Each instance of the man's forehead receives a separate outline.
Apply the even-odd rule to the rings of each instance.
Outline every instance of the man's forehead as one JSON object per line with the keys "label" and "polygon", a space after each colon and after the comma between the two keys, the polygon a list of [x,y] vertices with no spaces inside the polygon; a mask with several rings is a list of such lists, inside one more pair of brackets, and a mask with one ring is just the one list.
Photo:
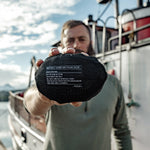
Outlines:
{"label": "man's forehead", "polygon": [[64,37],[71,38],[75,38],[76,37],[80,38],[89,36],[87,31],[85,30],[80,30],[82,29],[76,30],[75,31],[72,27],[71,29],[65,29],[64,32]]}
{"label": "man's forehead", "polygon": [[67,28],[64,30],[64,34],[68,34],[68,32],[74,32],[78,31],[88,33],[88,29],[84,26],[83,25],[79,25],[71,28]]}

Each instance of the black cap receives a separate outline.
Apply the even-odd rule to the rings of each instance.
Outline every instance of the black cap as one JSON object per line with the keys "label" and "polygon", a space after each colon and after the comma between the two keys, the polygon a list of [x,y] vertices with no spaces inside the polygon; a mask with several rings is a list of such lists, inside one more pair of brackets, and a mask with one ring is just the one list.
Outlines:
{"label": "black cap", "polygon": [[102,88],[107,77],[107,74],[103,65],[94,57],[90,56],[86,56],[82,54],[59,54],[59,55],[48,57],[44,62],[39,68],[35,74],[35,78],[37,87],[39,91],[40,92],[44,95],[51,100],[54,100],[60,103],[76,102],[81,101],[86,101],[90,99],[98,94]]}

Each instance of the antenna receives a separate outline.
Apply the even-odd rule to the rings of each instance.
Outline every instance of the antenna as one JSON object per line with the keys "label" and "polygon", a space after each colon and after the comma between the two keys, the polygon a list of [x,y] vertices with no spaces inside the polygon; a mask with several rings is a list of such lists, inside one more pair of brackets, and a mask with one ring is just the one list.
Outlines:
{"label": "antenna", "polygon": [[31,66],[30,71],[29,80],[28,87],[32,86],[31,85],[31,83],[32,71],[34,67],[35,71],[37,69],[36,64],[36,59],[34,55],[31,60]]}

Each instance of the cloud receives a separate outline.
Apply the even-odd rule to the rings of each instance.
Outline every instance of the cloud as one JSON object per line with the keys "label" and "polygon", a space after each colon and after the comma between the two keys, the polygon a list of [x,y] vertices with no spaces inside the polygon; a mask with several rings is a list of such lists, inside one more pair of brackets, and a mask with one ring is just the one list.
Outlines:
{"label": "cloud", "polygon": [[40,24],[39,25],[37,24],[30,26],[29,26],[24,30],[24,34],[26,35],[31,34],[41,34],[49,32],[57,29],[59,26],[58,24],[54,23],[51,21],[47,21],[43,22]]}
{"label": "cloud", "polygon": [[34,49],[29,49],[31,50],[20,50],[15,53],[20,55],[21,54],[31,53],[29,54],[33,53],[31,54],[37,54],[38,52],[38,51]]}
{"label": "cloud", "polygon": [[[36,28],[32,27],[27,27],[26,30],[24,30],[25,35],[29,35],[27,36],[15,35],[7,34],[6,36],[6,34],[1,36],[0,39],[1,43],[0,45],[0,49],[9,48],[19,47],[24,46],[24,47],[29,46],[36,46],[38,43],[38,45],[42,45],[48,43],[49,43],[55,40],[56,37],[54,31],[50,31],[53,29],[56,29],[58,25],[54,24],[51,23],[51,25],[50,23],[48,27],[47,25],[47,28],[43,26],[42,25]],[[33,33],[34,35],[37,31],[37,36],[34,36]],[[49,30],[48,32],[48,28],[50,28]]]}
{"label": "cloud", "polygon": [[56,38],[55,34],[55,30],[58,29],[59,25],[47,19],[54,14],[57,14],[62,15],[67,14],[69,15],[74,14],[69,8],[74,5],[79,1],[75,0],[56,0],[28,0],[16,1],[2,0],[0,4],[0,15],[1,25],[0,34],[1,32],[0,40],[2,44],[0,44],[0,49],[24,46],[33,46],[37,44],[43,44],[51,42],[49,41],[54,41]]}
{"label": "cloud", "polygon": [[14,51],[16,50],[12,50],[4,51],[0,52],[0,60],[6,59],[10,57],[10,56],[14,56],[17,57],[17,55],[20,55],[20,57],[24,57],[26,54],[30,54],[31,56],[34,55],[47,54],[48,56],[49,50],[47,49],[39,49],[41,50],[35,49],[30,49],[26,50],[18,50]]}
{"label": "cloud", "polygon": [[13,64],[4,64],[0,63],[0,81],[1,85],[3,85],[7,83],[9,83],[13,86],[16,87],[20,87],[21,85],[25,87],[26,85],[27,87],[28,79],[29,77],[27,76],[29,76],[28,73],[24,72],[23,73],[19,65]]}
{"label": "cloud", "polygon": [[[52,21],[51,18],[54,15],[69,15],[73,15],[74,13],[70,8],[81,0],[10,0],[0,0],[0,22],[1,20],[0,27],[1,25],[0,32],[0,84],[2,85],[6,83],[12,84],[13,86],[24,85],[28,82],[28,75],[26,72],[27,68],[21,70],[23,65],[32,54],[40,57],[44,56],[44,57],[48,55],[48,46],[54,43],[58,40],[56,36],[56,32],[61,25]],[[9,64],[4,63],[7,61]],[[4,62],[4,58],[6,61]]]}
{"label": "cloud", "polygon": [[16,54],[12,51],[9,50],[7,51],[0,52],[0,60],[5,59],[9,56],[15,55]]}
{"label": "cloud", "polygon": [[49,50],[47,50],[43,49],[39,51],[41,54],[48,54],[49,52]]}

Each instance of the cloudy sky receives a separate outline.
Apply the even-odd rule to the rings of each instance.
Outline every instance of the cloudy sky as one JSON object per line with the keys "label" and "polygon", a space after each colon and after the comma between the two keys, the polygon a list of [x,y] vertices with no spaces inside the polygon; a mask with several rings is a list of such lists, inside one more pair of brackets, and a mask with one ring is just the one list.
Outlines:
{"label": "cloudy sky", "polygon": [[[33,55],[37,59],[41,58],[43,59],[47,57],[51,45],[60,40],[60,35],[62,24],[69,19],[78,19],[82,20],[86,19],[89,14],[93,14],[94,19],[96,19],[104,9],[106,5],[105,6],[101,6],[97,4],[96,0],[0,0],[0,86],[8,83],[16,88],[25,87],[28,85],[28,81],[30,69],[30,61]],[[108,12],[106,12],[102,19],[104,19],[110,15],[113,15],[114,2],[113,1]],[[127,7],[136,7],[136,0],[129,0]],[[124,2],[120,4],[122,10],[124,6]]]}

